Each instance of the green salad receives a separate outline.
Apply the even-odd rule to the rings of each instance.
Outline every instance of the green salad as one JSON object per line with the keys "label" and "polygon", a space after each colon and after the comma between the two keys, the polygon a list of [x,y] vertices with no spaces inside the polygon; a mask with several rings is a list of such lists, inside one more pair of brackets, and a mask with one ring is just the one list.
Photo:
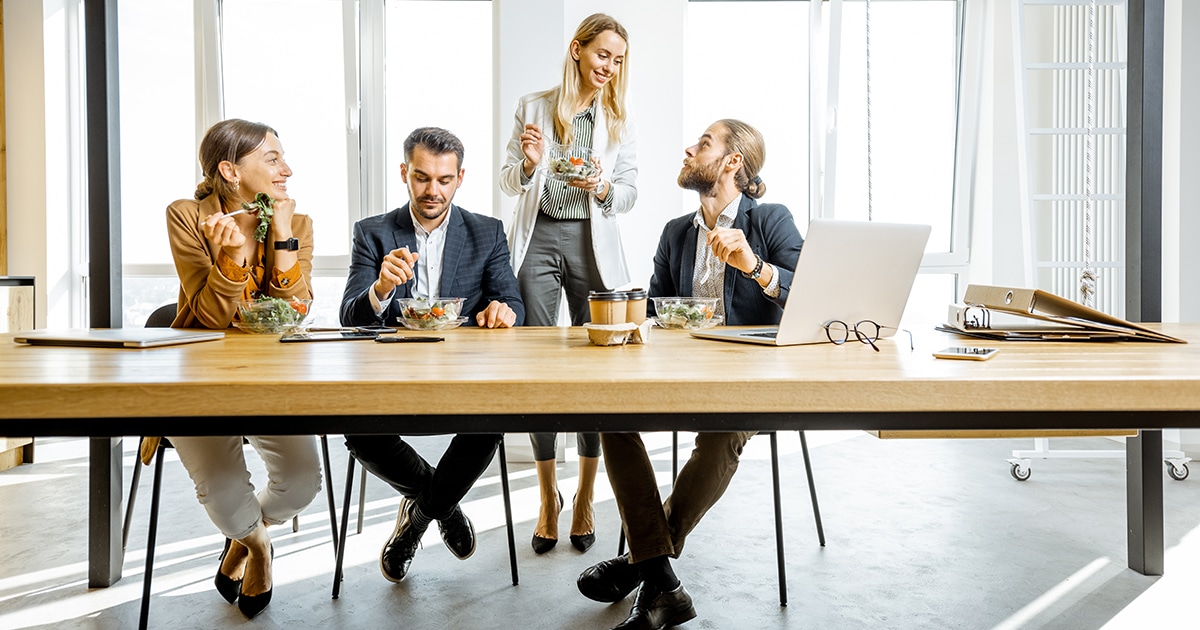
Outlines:
{"label": "green salad", "polygon": [[262,296],[254,301],[244,301],[239,304],[238,309],[241,328],[255,332],[281,332],[297,325],[304,319],[308,312],[308,305],[303,301],[298,299],[286,300],[279,298],[267,296]]}
{"label": "green salad", "polygon": [[585,179],[595,174],[597,169],[595,165],[591,162],[579,157],[562,157],[550,159],[548,164],[549,172],[557,179],[564,180]]}
{"label": "green salad", "polygon": [[460,300],[456,298],[447,300],[419,298],[403,301],[401,311],[402,323],[409,328],[420,329],[441,329],[458,323],[460,304]]}
{"label": "green salad", "polygon": [[691,304],[680,302],[657,305],[657,316],[659,321],[663,326],[671,328],[686,328],[693,329],[706,327],[714,315],[714,310],[706,304]]}

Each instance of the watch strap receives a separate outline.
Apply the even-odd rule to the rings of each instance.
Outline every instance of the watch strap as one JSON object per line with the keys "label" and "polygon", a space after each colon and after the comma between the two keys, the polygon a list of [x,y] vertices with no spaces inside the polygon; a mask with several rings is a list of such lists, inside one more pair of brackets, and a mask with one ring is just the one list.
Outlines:
{"label": "watch strap", "polygon": [[286,240],[280,241],[274,241],[274,250],[294,251],[298,251],[299,247],[299,242],[297,238],[293,237]]}
{"label": "watch strap", "polygon": [[756,255],[756,264],[754,268],[751,272],[741,272],[744,278],[757,280],[760,276],[763,268],[764,262],[760,256]]}

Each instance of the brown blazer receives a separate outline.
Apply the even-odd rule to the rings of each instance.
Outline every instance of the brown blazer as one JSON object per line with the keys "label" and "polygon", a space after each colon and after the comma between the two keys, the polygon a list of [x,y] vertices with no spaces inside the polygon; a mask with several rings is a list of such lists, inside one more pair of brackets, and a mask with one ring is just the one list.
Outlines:
{"label": "brown blazer", "polygon": [[[216,263],[220,249],[213,247],[205,237],[200,226],[201,220],[221,210],[217,195],[213,194],[200,201],[187,199],[175,201],[167,209],[167,227],[173,258],[180,281],[177,316],[172,324],[173,328],[199,328],[222,329],[230,326],[236,311],[236,301],[242,299],[248,280],[234,282],[222,275]],[[271,271],[274,267],[274,249],[269,242],[265,248],[265,266],[268,285],[265,292],[274,297],[312,299],[311,282],[313,242],[312,220],[308,215],[294,214],[292,218],[293,235],[300,241],[299,258],[302,279],[286,288],[270,283]]]}

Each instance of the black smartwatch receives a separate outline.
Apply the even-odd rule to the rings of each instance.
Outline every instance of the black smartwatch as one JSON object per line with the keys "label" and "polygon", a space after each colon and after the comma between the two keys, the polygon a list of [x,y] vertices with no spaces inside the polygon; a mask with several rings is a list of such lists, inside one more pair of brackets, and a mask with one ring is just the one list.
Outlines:
{"label": "black smartwatch", "polygon": [[299,247],[299,243],[298,239],[293,237],[283,241],[274,241],[274,250],[298,251]]}

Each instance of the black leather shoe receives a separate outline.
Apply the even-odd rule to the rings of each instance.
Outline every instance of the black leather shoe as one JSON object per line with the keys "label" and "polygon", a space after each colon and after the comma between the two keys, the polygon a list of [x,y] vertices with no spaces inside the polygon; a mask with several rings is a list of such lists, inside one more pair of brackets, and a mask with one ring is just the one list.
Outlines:
{"label": "black leather shoe", "polygon": [[[576,549],[582,553],[586,552],[591,548],[595,541],[595,532],[593,531],[588,533],[579,535],[573,534],[570,535],[570,539],[571,543]],[[573,499],[573,505],[577,497],[576,495]]]}
{"label": "black leather shoe", "polygon": [[446,546],[457,558],[464,560],[470,557],[476,549],[476,542],[475,533],[471,522],[462,511],[460,506],[456,505],[450,515],[438,521],[439,531]]}
{"label": "black leather shoe", "polygon": [[412,521],[411,512],[415,505],[414,501],[404,497],[401,502],[396,524],[392,535],[385,544],[382,550],[380,558],[380,565],[381,571],[385,578],[392,582],[397,583],[403,580],[406,576],[414,556],[427,527],[419,527]]}
{"label": "black leather shoe", "polygon": [[629,616],[626,620],[616,626],[611,630],[656,630],[685,623],[697,616],[691,597],[681,584],[671,591],[663,592],[648,583],[643,583],[637,595]]}
{"label": "black leather shoe", "polygon": [[601,562],[583,571],[577,579],[577,588],[584,596],[597,602],[610,603],[620,601],[629,595],[641,582],[641,576],[637,568],[630,564],[628,553],[615,558]]}
{"label": "black leather shoe", "polygon": [[571,544],[580,552],[586,552],[591,548],[595,541],[595,532],[581,535],[570,535]]}
{"label": "black leather shoe", "polygon": [[231,604],[235,604],[239,596],[242,582],[241,578],[237,580],[223,574],[221,570],[223,562],[231,547],[232,541],[233,540],[226,538],[224,548],[219,558],[217,572],[214,580],[216,588],[223,598]]}
{"label": "black leather shoe", "polygon": [[[237,601],[238,608],[248,619],[252,619],[264,610],[271,601],[273,593],[273,580],[272,582],[272,588],[258,595],[240,595]],[[270,548],[272,560],[274,555],[273,543]]]}
{"label": "black leather shoe", "polygon": [[[536,554],[540,555],[546,553],[554,548],[557,542],[557,538],[546,538],[539,536],[535,533],[532,537],[531,545]],[[558,501],[559,503],[558,512],[560,515],[564,506],[564,501],[561,492],[558,492]]]}

